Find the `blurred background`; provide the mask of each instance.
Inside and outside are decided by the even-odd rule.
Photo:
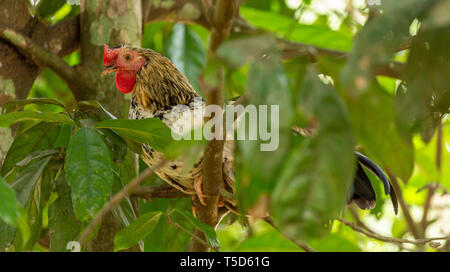
[[[278,38],[339,52],[350,52],[353,47],[355,34],[362,29],[370,16],[370,6],[363,0],[246,0],[240,9],[240,16],[257,28],[272,32]],[[421,222],[425,205],[429,205],[426,237],[438,237],[450,234],[450,195],[446,192],[450,187],[450,121],[448,114],[443,117],[439,133],[434,132],[427,143],[419,134],[415,134],[412,139],[415,157],[413,173],[409,180],[401,185],[404,199],[415,222]],[[201,91],[197,79],[205,64],[210,32],[203,25],[160,21],[156,20],[143,24],[142,47],[151,48],[170,58],[189,79],[197,90]],[[303,251],[292,242],[284,237],[264,221],[244,222],[231,215],[226,217],[217,230],[222,251]],[[403,213],[395,215],[389,198],[383,194],[381,185],[377,181],[373,182],[378,196],[376,208],[369,211],[362,211],[352,206],[344,210],[344,218],[362,223],[364,228],[386,237],[413,239],[408,229],[408,225]],[[310,246],[319,251],[394,251],[415,249],[415,245],[383,242],[353,230],[339,221],[334,221],[331,228],[331,233],[322,238],[307,241]],[[26,98],[44,97],[58,99],[70,107],[74,107],[76,103],[75,98],[64,80],[48,68],[44,68],[34,82]],[[31,13],[52,25],[80,14],[80,7],[76,1],[47,0],[30,0],[29,7]],[[226,74],[226,93],[228,98],[236,97],[244,93],[248,68],[244,67]],[[387,95],[394,98],[401,88],[402,80],[380,75],[376,79]],[[144,212],[171,205],[178,205],[169,200],[158,199],[151,202],[142,201],[141,211]],[[78,49],[63,58],[71,67],[81,64],[82,53]],[[62,108],[51,105],[27,105],[26,109],[33,110],[59,112]],[[152,236],[145,241],[145,251],[161,251],[154,239],[163,239]],[[393,60],[404,64],[408,59],[409,49],[396,52]],[[415,36],[420,28],[420,22],[416,19],[410,26],[410,35]],[[437,163],[438,134],[442,145],[440,163]],[[327,84],[332,83],[332,78],[321,74],[322,81]],[[427,198],[429,186],[435,186],[431,200]],[[161,221],[157,227],[162,233],[167,227]],[[149,180],[146,184],[162,184],[161,180]],[[32,124],[24,124],[18,129],[22,131]],[[367,1],[376,7],[381,1]],[[432,247],[426,247],[427,251],[436,251]],[[448,243],[440,250],[448,250]],[[386,135],[385,141],[390,141],[390,135]],[[226,222],[233,222],[229,227]],[[48,218],[43,225],[48,224]]]

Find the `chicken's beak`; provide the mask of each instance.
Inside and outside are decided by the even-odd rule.
[[[104,75],[117,72],[118,68],[118,67],[113,64],[112,64],[108,66],[105,66],[103,71],[101,75],[104,76]]]

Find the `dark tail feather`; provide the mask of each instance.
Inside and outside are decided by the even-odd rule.
[[[383,182],[385,194],[389,194],[391,196],[391,200],[393,205],[395,214],[399,213],[398,212],[398,206],[397,197],[388,178],[385,174],[383,170],[374,162],[367,157],[360,153],[355,151],[358,158],[358,171],[355,180],[355,186],[358,181],[357,180],[358,177],[365,180],[362,182],[369,184],[371,190],[374,191],[367,176],[364,172],[361,166],[362,165],[368,169],[374,174]],[[358,174],[361,170],[364,175]],[[356,186],[355,187],[355,193],[356,191]],[[371,199],[366,199],[369,201]]]
[[[364,209],[374,209],[376,202],[376,195],[368,177],[364,171],[360,163],[357,163],[357,172],[354,180],[352,196],[349,202],[354,202],[359,208]]]

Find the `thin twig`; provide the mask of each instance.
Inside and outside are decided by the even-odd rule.
[[[300,241],[282,232],[273,222],[269,217],[264,218],[262,219],[269,224],[278,231],[285,237],[291,241],[295,244],[300,248],[307,252],[316,252],[316,250],[311,247],[304,242],[302,241]]]
[[[396,177],[388,168],[387,171],[391,182],[395,191],[401,208],[408,226],[408,228],[414,237],[415,239],[419,239],[423,238],[418,229],[416,223],[413,219],[409,211],[409,209],[403,197],[400,186]]]
[[[373,233],[366,230],[358,226],[353,223],[342,218],[337,220],[348,226],[354,230],[355,231],[363,234],[371,238],[385,242],[400,244],[406,243],[410,244],[419,245],[424,245],[430,242],[438,240],[450,240],[450,236],[419,239],[413,240],[407,239],[403,239],[388,237]],[[437,245],[432,245],[435,246]]]
[[[100,210],[96,216],[84,230],[81,235],[79,241],[80,245],[83,246],[95,228],[102,220],[105,215],[112,210],[114,206],[118,204],[122,200],[137,186],[143,181],[149,177],[153,174],[155,170],[165,165],[167,162],[165,159],[151,168],[146,169],[141,175],[134,179],[119,192],[111,198],[109,202]]]

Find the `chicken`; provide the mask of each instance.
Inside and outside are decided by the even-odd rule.
[[[170,128],[180,130],[179,124],[186,126],[180,129],[186,131],[190,129],[191,122],[178,122],[188,110],[202,113],[205,103],[195,91],[187,79],[174,65],[169,59],[150,49],[136,48],[125,46],[110,48],[105,44],[104,57],[105,73],[116,73],[115,81],[118,90],[124,93],[132,93],[129,115],[129,119],[159,118]],[[349,194],[348,203],[354,203],[362,209],[369,209],[374,208],[376,201],[376,195],[368,177],[361,166],[364,166],[376,175],[383,182],[386,195],[390,193],[394,209],[397,214],[397,202],[394,190],[391,190],[390,182],[383,172],[381,168],[368,158],[356,151],[358,160],[357,169],[353,186]],[[155,171],[159,177],[171,185],[187,194],[197,195],[201,203],[205,203],[202,188],[202,158],[191,169],[184,169],[184,164],[182,160],[174,160]],[[233,156],[233,143],[227,141],[224,148],[223,157],[223,174],[225,187],[232,195],[234,191]],[[156,151],[147,144],[142,144],[142,160],[151,167],[164,158],[163,154]],[[233,199],[223,197],[224,203],[228,208],[233,209],[235,204]],[[203,120],[202,116],[198,120]]]

